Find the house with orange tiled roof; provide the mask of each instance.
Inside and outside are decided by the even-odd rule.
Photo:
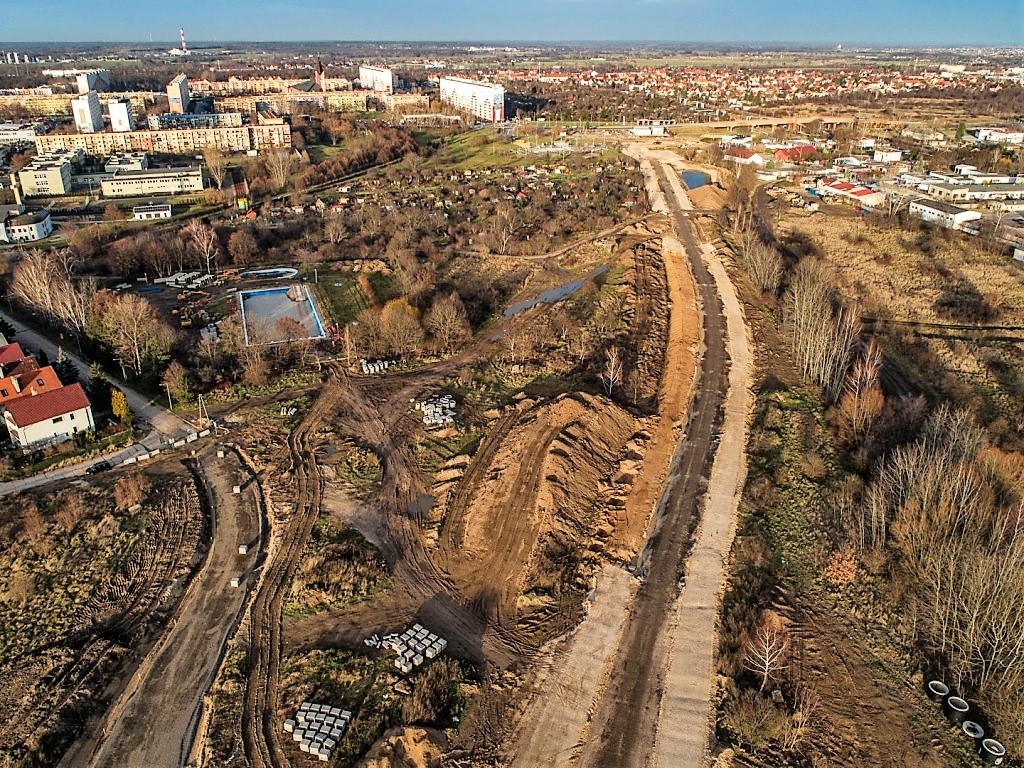
[[[21,397],[32,396],[59,389],[63,386],[52,366],[39,367],[30,357],[20,363],[5,375],[0,378],[0,408]]]

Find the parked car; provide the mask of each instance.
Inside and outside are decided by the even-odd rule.
[[[113,465],[109,460],[103,460],[86,469],[86,474],[93,475],[111,469]]]

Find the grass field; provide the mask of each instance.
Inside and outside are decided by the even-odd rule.
[[[330,272],[321,274],[317,292],[326,300],[325,304],[329,309],[330,316],[335,324],[344,325],[356,319],[360,313],[370,305],[359,285],[354,274],[350,272]]]

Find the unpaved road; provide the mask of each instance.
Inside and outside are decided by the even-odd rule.
[[[669,634],[672,647],[664,686],[653,766],[696,768],[704,763],[708,746],[716,630],[720,594],[726,577],[726,566],[734,537],[736,516],[746,474],[746,445],[753,400],[750,385],[753,380],[753,358],[742,306],[723,264],[713,247],[705,245],[703,249],[723,303],[727,326],[727,350],[730,358],[729,387],[725,401],[720,444],[715,456],[697,536],[686,566],[686,580],[675,609],[674,625]]]
[[[70,764],[107,768],[111,766],[137,766],[141,768],[177,768],[186,762],[202,700],[216,671],[222,648],[245,601],[245,587],[231,588],[229,581],[254,562],[260,527],[259,509],[253,487],[245,487],[246,477],[235,454],[231,453],[219,460],[211,449],[198,459],[210,491],[213,515],[212,542],[202,569],[190,585],[172,625],[142,663],[122,694],[111,708],[91,758]],[[237,554],[242,543],[251,545],[247,556]],[[234,484],[243,485],[243,492],[236,495],[231,491]]]
[[[647,546],[638,563],[644,578],[633,603],[594,724],[594,728],[582,756],[581,764],[598,768],[644,768],[654,748],[659,720],[661,688],[668,658],[667,629],[672,617],[685,556],[703,490],[703,480],[715,448],[716,421],[726,387],[725,323],[715,281],[707,269],[685,212],[686,197],[678,197],[668,177],[674,171],[659,164],[655,170],[678,236],[684,245],[703,310],[703,333],[705,352],[702,368],[690,409],[685,439],[680,442],[662,500],[653,522]],[[650,175],[650,165],[644,165],[645,174]]]

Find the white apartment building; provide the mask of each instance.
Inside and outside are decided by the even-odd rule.
[[[78,132],[84,133],[94,133],[103,130],[103,119],[101,107],[98,95],[94,90],[71,100],[72,110]]]
[[[135,129],[134,117],[134,113],[132,105],[130,101],[126,99],[113,99],[108,102],[108,110],[110,117],[111,125],[111,129],[116,132],[127,132]]]
[[[147,119],[148,129],[153,130],[158,130],[184,128],[206,128],[239,127],[243,126],[243,115],[239,112],[220,112],[216,113],[191,113],[183,114],[169,113],[158,115],[150,115]]]
[[[961,230],[966,223],[979,220],[983,217],[980,212],[964,209],[945,202],[921,198],[910,202],[908,209],[909,213],[926,221],[935,222],[949,229]]]
[[[380,92],[389,93],[393,93],[397,85],[397,80],[391,69],[386,67],[379,67],[368,65],[361,65],[359,68],[359,80],[361,88]]]
[[[76,83],[78,92],[83,95],[91,91],[109,91],[111,83],[111,73],[109,69],[91,69],[93,70],[75,71]]]
[[[454,77],[440,78],[440,98],[442,102],[455,108],[472,114],[482,121],[495,123],[505,121],[504,106],[505,92],[504,87],[486,82]]]
[[[171,80],[167,87],[167,95],[169,103],[169,112],[173,114],[183,114],[187,112],[190,98],[189,86],[187,77],[183,72]]]
[[[104,197],[136,197],[152,195],[171,195],[203,191],[203,176],[201,167],[188,167],[161,168],[131,171],[118,171],[112,177],[101,182],[101,189]]]
[[[215,147],[226,152],[234,152],[275,148],[288,148],[292,146],[291,125],[282,124],[247,125],[237,128],[207,128],[162,130],[158,131],[140,130],[121,133],[65,134],[51,134],[36,136],[36,150],[42,152],[73,148],[79,148],[89,155],[104,156],[122,152],[141,152],[175,154],[194,154],[208,147]]]

